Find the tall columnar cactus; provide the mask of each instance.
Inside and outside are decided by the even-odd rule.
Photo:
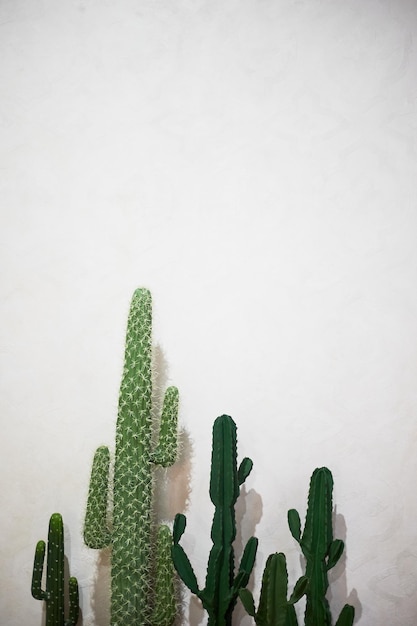
[[[288,521],[291,533],[299,544],[306,560],[306,575],[309,580],[309,584],[306,595],[305,626],[331,626],[332,620],[330,609],[326,594],[329,585],[328,578],[328,571],[336,565],[344,550],[343,540],[333,539],[332,514],[332,501],[333,479],[330,470],[325,467],[315,469],[311,477],[305,526],[302,535],[300,517],[295,509],[288,510]],[[343,608],[338,620],[336,626],[352,626],[354,618],[354,608],[346,604]]]
[[[288,587],[288,576],[286,564],[286,559],[283,553],[269,554],[263,574],[261,590],[258,610],[256,610],[252,593],[247,589],[243,589],[239,591],[240,598],[248,614],[252,616],[258,626],[298,626],[294,605],[306,592],[308,584],[308,578],[303,576],[298,580],[291,595],[289,600],[287,599]]]
[[[178,389],[169,386],[165,394],[161,418],[158,444],[153,446],[154,423],[152,407],[152,351],[151,336],[152,314],[150,291],[138,288],[133,296],[128,320],[124,367],[120,391],[118,416],[116,430],[116,449],[113,482],[113,493],[109,495],[109,469],[110,455],[107,447],[99,447],[94,458],[84,528],[84,538],[87,545],[93,548],[112,546],[111,569],[111,626],[170,626],[175,617],[174,575],[170,553],[171,533],[167,527],[156,529],[154,525],[153,494],[153,469],[155,465],[168,466],[175,463],[177,452]],[[114,503],[111,518],[108,524],[108,510],[110,501]]]
[[[200,590],[192,566],[179,541],[186,527],[185,515],[177,514],[174,524],[172,554],[174,565],[180,577],[190,590],[199,597],[208,614],[208,626],[230,626],[232,614],[239,590],[247,585],[254,564],[257,548],[257,539],[253,537],[249,539],[245,547],[238,572],[234,575],[234,553],[233,544],[236,534],[235,511],[234,507],[242,485],[251,471],[253,463],[251,459],[245,458],[237,469],[237,450],[236,425],[230,416],[222,415],[214,421],[210,485],[210,498],[215,507],[214,519],[212,524],[211,537],[213,544],[209,557],[205,588]]]
[[[79,596],[77,579],[72,576],[69,580],[69,617],[65,621],[64,608],[65,593],[64,588],[64,542],[63,521],[60,513],[53,513],[50,519],[49,526],[47,552],[47,570],[45,584],[45,590],[42,589],[42,579],[46,546],[43,539],[36,544],[31,590],[33,598],[45,601],[46,605],[46,626],[76,626],[79,616]]]

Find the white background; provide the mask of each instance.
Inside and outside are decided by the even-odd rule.
[[[252,586],[256,593],[267,554],[283,550],[288,556],[291,585],[302,572],[298,549],[287,528],[286,509],[296,507],[304,518],[309,478],[315,466],[327,465],[334,473],[335,534],[346,540],[346,557],[331,576],[331,605],[335,619],[346,599],[355,605],[360,626],[415,626],[417,619],[417,288],[417,39],[417,3],[413,0],[4,0],[0,3],[1,355],[1,605],[2,625],[41,624],[42,604],[29,596],[33,554],[37,539],[46,538],[49,515],[62,512],[71,573],[79,578],[83,625],[106,626],[108,560],[83,546],[81,533],[92,457],[98,444],[113,445],[126,319],[131,295],[136,286],[149,286],[154,296],[154,335],[163,384],[174,383],[180,388],[183,457],[171,472],[159,506],[169,519],[181,506],[189,518],[184,543],[202,585],[210,544],[212,507],[208,497],[212,421],[226,412],[237,421],[239,457],[250,456],[255,464],[238,509],[239,543],[254,532],[261,542]],[[195,601],[185,604],[183,622],[195,626],[206,619]],[[235,624],[252,622],[238,609]]]

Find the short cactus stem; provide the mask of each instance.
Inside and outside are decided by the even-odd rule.
[[[65,601],[64,584],[64,536],[62,515],[55,513],[50,517],[47,549],[44,540],[38,542],[35,551],[31,591],[34,598],[46,602],[46,626],[76,626],[79,616],[79,603],[78,584],[76,578],[72,577],[69,580],[69,612],[68,619],[65,621],[64,608]],[[45,589],[42,589],[42,579],[45,555],[47,551],[47,565]]]
[[[286,557],[282,552],[269,555],[263,574],[259,605],[256,611],[252,593],[247,589],[242,589],[239,593],[240,598],[248,614],[252,616],[258,626],[298,626],[294,605],[305,593],[308,585],[308,581],[307,577],[303,576],[298,580],[289,599],[287,599],[288,587],[288,576],[286,562]]]

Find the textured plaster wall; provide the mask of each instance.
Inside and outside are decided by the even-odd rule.
[[[1,394],[0,620],[9,626],[41,625],[42,606],[29,596],[35,541],[46,536],[50,513],[63,513],[71,572],[79,578],[84,626],[106,626],[108,560],[83,547],[81,532],[92,454],[100,443],[113,445],[126,316],[132,289],[143,284],[154,292],[156,341],[162,381],[180,386],[183,459],[167,475],[168,487],[160,492],[162,513],[169,519],[185,505],[189,523],[184,541],[201,583],[206,566],[212,510],[208,495],[212,421],[221,413],[230,413],[238,424],[239,454],[252,456],[255,466],[238,509],[239,545],[254,531],[261,542],[252,588],[257,592],[265,559],[271,551],[286,551],[292,583],[301,573],[299,554],[286,525],[286,511],[293,506],[304,512],[310,474],[316,466],[326,465],[334,471],[335,532],[346,541],[346,558],[331,576],[334,616],[347,599],[357,607],[357,624],[415,626],[417,619],[417,287],[417,3],[413,0],[3,0],[0,4],[1,356]],[[183,624],[203,624],[204,614],[194,600],[185,603]],[[250,620],[237,610],[235,623],[249,626]]]

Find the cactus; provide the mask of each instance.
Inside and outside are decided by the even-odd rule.
[[[150,291],[138,288],[134,293],[128,318],[124,368],[120,390],[118,416],[116,430],[116,447],[112,497],[109,488],[109,473],[110,455],[107,447],[99,447],[94,458],[84,528],[84,541],[90,547],[98,549],[111,545],[111,626],[170,626],[175,617],[174,573],[170,553],[171,533],[168,527],[155,530],[153,504],[153,469],[155,465],[168,466],[175,463],[177,452],[178,389],[170,386],[166,391],[163,403],[158,444],[153,446],[154,422],[152,408],[152,348],[151,339],[152,309]],[[107,519],[111,496],[113,504],[110,524]]]
[[[234,507],[240,491],[239,487],[245,481],[251,470],[253,464],[251,459],[245,457],[237,470],[236,425],[230,416],[222,415],[214,421],[210,485],[210,498],[215,507],[211,536],[213,544],[208,563],[205,588],[200,590],[192,566],[179,541],[186,527],[185,515],[177,514],[174,523],[172,553],[174,565],[180,577],[190,590],[199,597],[208,614],[208,626],[230,626],[232,614],[239,590],[247,585],[254,564],[257,548],[257,539],[253,537],[249,539],[244,550],[238,573],[234,576],[234,557],[233,542],[236,535],[235,512]]]
[[[258,626],[298,626],[294,605],[305,593],[308,585],[308,578],[304,576],[300,577],[296,584],[289,600],[287,600],[288,584],[288,576],[286,564],[286,559],[283,553],[269,554],[263,574],[261,590],[258,610],[256,610],[252,593],[247,589],[243,589],[239,591],[239,596],[248,614],[252,616]]]
[[[328,580],[328,571],[336,565],[344,550],[343,540],[333,539],[332,516],[332,501],[333,479],[330,470],[325,467],[315,469],[311,477],[306,518],[303,534],[301,536],[301,525],[299,513],[294,509],[288,510],[288,522],[291,533],[300,546],[306,560],[306,575],[309,580],[306,596],[305,626],[331,626],[332,620],[330,609],[326,594],[329,585]],[[349,605],[345,605],[335,626],[351,626],[354,619],[354,608]]]
[[[54,513],[50,518],[48,536],[47,559],[47,569],[45,585],[45,590],[42,589],[42,578],[46,546],[44,541],[40,541],[36,544],[31,590],[34,599],[46,601],[46,626],[76,626],[79,616],[79,596],[77,579],[72,576],[69,580],[69,617],[65,621],[64,610],[64,537],[62,516],[58,513]]]

